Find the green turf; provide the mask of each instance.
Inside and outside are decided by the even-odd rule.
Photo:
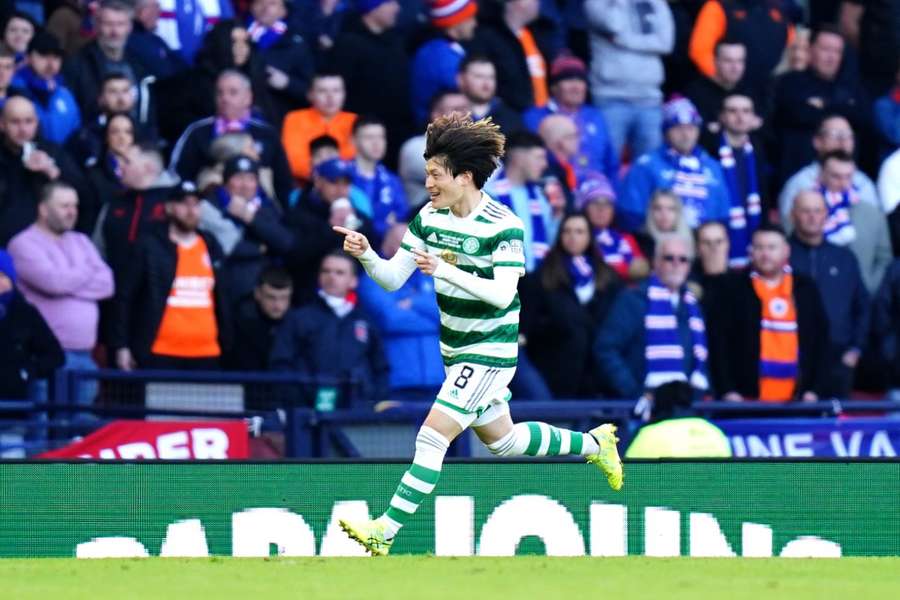
[[[395,556],[384,559],[294,558],[260,559],[209,558],[205,559],[130,559],[84,560],[68,559],[0,560],[0,597],[14,600],[123,599],[235,598],[366,599],[416,600],[485,598],[493,600],[558,599],[599,600],[648,599],[821,600],[831,598],[851,600],[900,598],[900,559],[885,558],[803,559],[576,558],[551,558],[535,556],[504,558],[441,558],[414,556]]]

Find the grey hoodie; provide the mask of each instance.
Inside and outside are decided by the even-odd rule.
[[[671,53],[674,46],[675,28],[672,14],[665,0],[586,0],[584,7],[589,26],[592,59],[590,69],[591,92],[594,100],[622,100],[661,103],[662,95],[660,88],[665,76],[661,56]]]

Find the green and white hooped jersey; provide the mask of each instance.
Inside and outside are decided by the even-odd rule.
[[[515,268],[521,277],[525,272],[523,223],[511,211],[482,192],[482,200],[471,214],[464,218],[455,217],[448,208],[436,210],[428,203],[412,220],[400,246],[408,251],[413,248],[424,249],[462,270],[492,280],[495,267]],[[507,308],[500,309],[479,299],[448,282],[436,278],[434,282],[441,318],[440,347],[444,363],[448,366],[461,363],[470,363],[494,367],[516,367],[520,305],[518,294]]]

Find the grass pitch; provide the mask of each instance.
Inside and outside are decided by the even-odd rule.
[[[820,600],[834,598],[858,600],[900,598],[900,558],[784,559],[602,558],[551,558],[533,555],[508,558],[441,558],[417,556],[394,556],[383,559],[348,558],[198,559],[168,559],[164,558],[87,560],[66,559],[0,560],[0,597],[11,600],[138,599],[171,600],[185,598],[234,599],[389,599],[394,600],[471,599],[509,600],[575,598],[600,598],[604,600],[651,599]]]

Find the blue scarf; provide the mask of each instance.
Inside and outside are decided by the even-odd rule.
[[[630,265],[634,257],[632,249],[625,239],[623,235],[614,229],[608,228],[595,231],[595,239],[602,252],[603,257],[606,263],[614,267],[621,265]]]
[[[856,230],[851,221],[850,212],[851,207],[860,201],[854,188],[840,192],[830,192],[823,185],[819,189],[825,199],[828,215],[824,229],[824,235],[828,242],[845,247],[856,239]]]
[[[277,20],[270,28],[263,25],[252,19],[247,28],[248,33],[253,41],[260,50],[267,50],[275,44],[287,30],[287,24],[282,20]]]
[[[49,81],[39,76],[28,66],[23,66],[16,72],[16,77],[21,79],[30,95],[32,100],[45,107],[49,104],[52,95],[62,84],[62,79],[58,75]]]
[[[547,230],[544,219],[544,204],[539,192],[539,184],[526,181],[525,186],[528,196],[528,202],[531,221],[531,247],[535,260],[535,268],[543,259],[549,250],[549,243]],[[505,170],[501,169],[495,182],[494,189],[497,195],[496,199],[507,207],[515,214],[511,195],[512,185],[505,175]]]
[[[243,228],[244,222],[233,217],[227,210],[231,200],[231,196],[224,186],[220,186],[215,189],[215,194],[218,205],[224,215]],[[254,204],[259,208],[270,205],[271,202],[265,194],[258,188],[256,196],[249,201],[250,204]]]
[[[0,250],[0,272],[6,275],[10,280],[13,285],[13,289],[0,294],[0,319],[4,318],[8,312],[9,307],[12,301],[14,294],[14,288],[17,278],[15,269],[12,258],[7,252]]]
[[[709,194],[708,187],[708,180],[703,167],[700,148],[696,147],[690,156],[683,156],[671,147],[666,146],[666,156],[674,172],[671,189],[681,199],[684,206],[684,213],[688,226],[695,230],[703,221],[706,213],[705,204]]]
[[[572,282],[572,290],[583,304],[590,300],[594,286],[594,268],[589,259],[583,255],[577,256],[568,256],[566,260],[569,274]]]
[[[743,267],[749,262],[748,251],[753,233],[759,226],[761,219],[761,202],[758,186],[755,155],[752,144],[748,141],[743,147],[744,158],[746,169],[746,197],[741,197],[735,158],[733,149],[728,143],[723,133],[719,150],[719,158],[730,199],[729,221],[728,226],[730,244],[729,265],[735,267]]]
[[[645,354],[647,371],[644,384],[646,389],[654,389],[666,383],[674,381],[688,381],[695,389],[706,390],[709,386],[706,371],[707,349],[704,322],[696,298],[686,288],[681,294],[680,302],[685,304],[688,315],[692,341],[694,369],[689,378],[685,373],[686,359],[679,335],[676,310],[672,303],[672,294],[660,281],[656,275],[652,274],[649,279],[647,290],[648,307],[645,317]]]

